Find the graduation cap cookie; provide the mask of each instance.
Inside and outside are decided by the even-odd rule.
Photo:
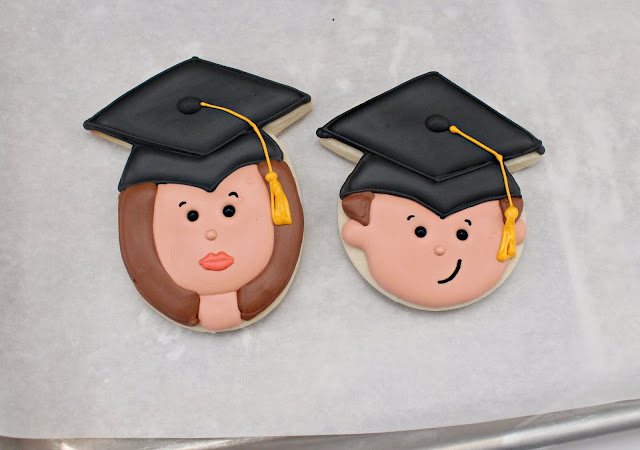
[[[367,281],[390,298],[411,307],[430,310],[452,309],[472,303],[487,295],[501,284],[512,271],[520,255],[526,231],[522,194],[511,173],[534,164],[545,151],[540,140],[438,73],[430,72],[407,82],[338,116],[316,132],[323,145],[358,164],[340,189],[339,223],[344,246],[353,263]]]
[[[285,294],[294,276],[303,239],[303,212],[294,175],[276,135],[311,110],[310,96],[293,88],[194,57],[164,71],[123,95],[84,123],[84,127],[103,137],[132,149],[119,183],[119,228],[121,252],[126,269],[139,292],[155,309],[173,321],[200,331],[219,331],[240,328],[260,319],[276,306]]]

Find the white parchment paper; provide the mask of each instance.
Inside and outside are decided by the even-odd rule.
[[[23,437],[207,437],[374,432],[440,426],[499,419],[640,397],[639,158],[638,10],[635,2],[486,2],[469,4],[451,1],[335,2],[91,2],[71,0],[64,2],[11,1],[3,5],[0,122],[0,237],[0,434]],[[197,333],[172,324],[149,308],[129,280],[119,254],[117,224],[117,183],[129,152],[82,130],[82,122],[121,94],[155,74],[194,55],[288,84],[311,94],[315,110],[279,137],[295,165],[306,214],[305,244],[298,274],[286,299],[267,318],[242,331],[214,335]],[[354,166],[320,146],[314,130],[345,110],[430,69],[437,70],[540,137],[548,152],[538,164],[515,175],[525,198],[529,230],[524,252],[512,276],[492,296],[461,310],[439,313],[421,312],[396,304],[378,293],[361,278],[344,253],[336,226],[337,191]]]

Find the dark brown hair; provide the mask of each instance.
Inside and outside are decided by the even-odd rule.
[[[342,200],[342,207],[346,215],[350,218],[366,226],[370,223],[370,211],[371,203],[374,197],[373,193],[368,191],[349,195]],[[519,213],[518,217],[521,216],[523,208],[523,202],[522,198],[516,197],[512,197],[513,204],[517,208]],[[509,202],[507,198],[503,198],[499,202],[503,215],[503,221],[505,221],[504,212],[509,206]]]
[[[197,325],[200,299],[198,293],[183,288],[174,283],[162,265],[157,254],[153,233],[153,219],[157,185],[152,182],[131,186],[119,194],[119,219],[120,247],[125,267],[138,291],[151,306],[172,320],[184,325],[191,326]],[[272,161],[273,169],[276,173],[289,202],[293,223],[289,225],[274,226],[274,247],[270,260],[262,272],[251,281],[239,289],[237,293],[238,306],[243,320],[251,320],[267,309],[283,291],[294,273],[302,243],[304,223],[302,208],[294,178],[286,162]],[[257,166],[262,177],[269,171],[264,161]]]

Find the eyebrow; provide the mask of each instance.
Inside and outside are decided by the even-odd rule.
[[[227,195],[232,196],[236,196],[234,197],[238,198],[238,194],[234,191],[231,192]]]
[[[407,220],[409,220],[415,217],[414,215],[409,215],[407,218]]]
[[[183,201],[179,203],[179,207],[182,207],[185,203],[186,205],[186,201]]]
[[[469,219],[465,219],[465,223],[466,221],[471,227],[472,224],[470,220]]]

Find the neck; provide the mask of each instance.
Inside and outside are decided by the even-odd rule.
[[[229,293],[208,295],[201,295],[199,309],[198,317],[201,326],[213,331],[222,331],[239,325],[243,322],[241,318],[240,311],[237,304],[237,292],[234,291]]]

